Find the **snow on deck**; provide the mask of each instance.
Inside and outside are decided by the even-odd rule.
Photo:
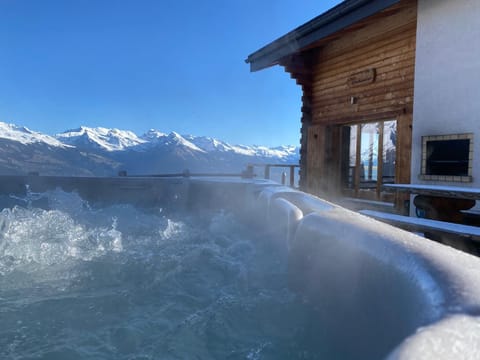
[[[480,188],[467,187],[453,186],[435,185],[423,184],[387,184],[382,186],[386,190],[408,192],[415,194],[423,194],[435,196],[450,197],[459,198],[480,199]]]
[[[430,230],[461,235],[468,236],[473,236],[480,237],[480,227],[459,224],[428,219],[411,217],[387,213],[369,210],[361,210],[360,213],[373,218],[401,226],[401,225],[415,228],[421,230]]]

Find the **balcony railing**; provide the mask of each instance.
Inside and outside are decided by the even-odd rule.
[[[296,164],[268,164],[270,163],[265,164],[259,163],[261,164],[250,164],[247,166],[252,168],[257,167],[264,168],[264,179],[271,179],[271,172],[272,168],[281,168],[289,170],[289,187],[295,187],[295,168],[300,168],[300,165]],[[286,185],[287,176],[287,172],[283,171],[281,175],[281,181],[282,185]]]
[[[240,173],[196,173],[186,170],[181,173],[157,174],[128,175],[126,171],[119,171],[117,176],[124,177],[157,177],[161,178],[182,177],[186,178],[193,177],[230,177],[253,178],[256,176],[255,172],[255,168],[264,168],[264,178],[270,180],[272,177],[272,168],[282,168],[289,171],[289,187],[295,187],[295,168],[300,168],[300,166],[296,164],[249,164],[246,169]],[[287,181],[287,171],[283,171],[280,175],[282,185],[286,185]]]

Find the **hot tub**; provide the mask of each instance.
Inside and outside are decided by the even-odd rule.
[[[304,193],[263,181],[211,179],[160,179],[1,177],[0,182],[5,193],[3,200],[10,223],[3,219],[0,252],[1,265],[0,315],[3,358],[126,358],[339,359],[452,359],[480,357],[480,300],[480,259],[370,219]],[[68,232],[68,245],[63,235],[53,236],[55,229]],[[23,231],[29,234],[23,241],[16,235]],[[41,231],[48,222],[49,239]],[[136,232],[130,233],[125,224],[131,224]],[[16,241],[16,246],[13,256],[11,243]],[[11,232],[14,219],[17,233]],[[186,218],[196,218],[186,225]]]

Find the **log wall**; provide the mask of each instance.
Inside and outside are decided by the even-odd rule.
[[[314,45],[308,51],[298,54],[294,66],[293,58],[284,60],[285,69],[301,84],[304,91],[302,138],[302,183],[305,190],[315,194],[336,194],[340,191],[341,151],[342,135],[341,126],[364,122],[396,119],[398,128],[397,161],[397,182],[410,182],[411,129],[413,108],[415,58],[416,42],[417,0],[404,0],[398,4],[339,33]],[[302,57],[308,58],[308,66],[298,66]]]

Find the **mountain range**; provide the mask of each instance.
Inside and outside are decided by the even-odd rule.
[[[198,172],[240,172],[250,163],[274,163],[299,164],[299,148],[294,146],[281,146],[272,148],[261,146],[232,145],[217,139],[203,136],[183,135],[173,132],[168,134],[152,129],[140,136],[128,130],[110,129],[101,127],[93,128],[83,126],[52,136],[33,131],[25,127],[0,122],[0,174],[23,174],[34,172],[44,175],[89,176],[112,176],[123,170],[132,175],[180,173],[188,169],[191,173]]]

